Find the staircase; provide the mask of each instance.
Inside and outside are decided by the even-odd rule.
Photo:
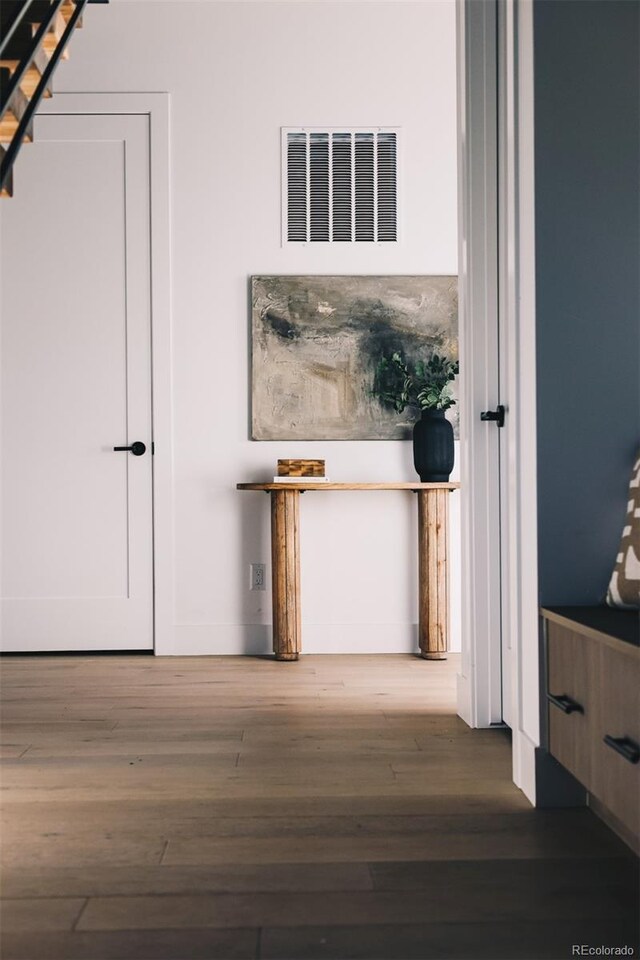
[[[59,60],[68,58],[67,45],[75,28],[82,26],[82,11],[87,2],[108,2],[108,0],[0,0],[0,197],[10,197],[13,192],[13,165],[22,144],[33,140],[33,117],[42,98],[51,97],[51,79]]]

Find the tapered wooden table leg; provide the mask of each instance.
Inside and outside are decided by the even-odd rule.
[[[419,564],[419,644],[422,657],[426,659],[446,659],[449,627],[449,598],[447,562],[448,554],[448,505],[449,489],[418,490],[418,516],[419,538],[418,546]]]
[[[296,490],[271,491],[272,586],[273,600],[273,649],[277,660],[286,661],[298,660],[301,649],[300,563],[299,528],[299,509],[300,493]]]

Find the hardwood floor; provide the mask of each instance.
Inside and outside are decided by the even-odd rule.
[[[254,658],[81,657],[5,658],[2,663],[2,855],[2,960],[293,960],[359,958],[363,960],[570,959],[573,944],[638,947],[638,872],[636,858],[587,810],[534,810],[510,780],[510,743],[505,730],[471,731],[455,715],[455,656],[443,663],[402,656],[309,656],[287,664]]]

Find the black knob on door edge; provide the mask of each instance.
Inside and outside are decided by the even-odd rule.
[[[480,415],[481,421],[495,421],[498,427],[503,427],[505,420],[505,407],[502,405],[498,405],[495,411],[482,411]]]
[[[117,446],[113,447],[113,451],[129,451],[135,456],[142,456],[146,451],[146,445],[141,441],[135,441],[129,446]]]

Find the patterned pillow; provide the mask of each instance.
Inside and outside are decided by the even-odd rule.
[[[623,529],[619,552],[609,586],[606,601],[609,606],[625,608],[640,608],[640,454],[634,465],[630,484],[626,523]]]

